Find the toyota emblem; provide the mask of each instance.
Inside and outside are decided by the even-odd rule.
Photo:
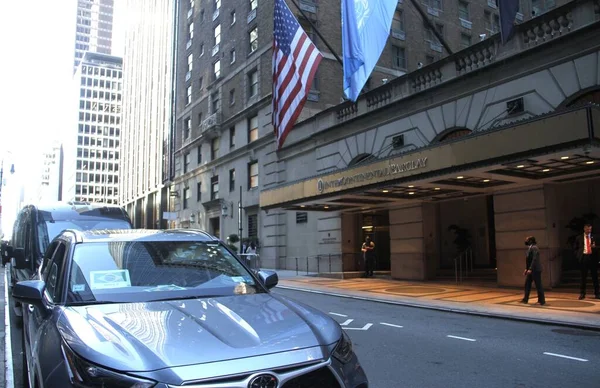
[[[278,381],[276,377],[272,375],[268,374],[263,374],[255,377],[249,382],[248,388],[278,388]]]

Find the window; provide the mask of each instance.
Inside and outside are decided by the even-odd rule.
[[[220,78],[221,73],[221,69],[220,60],[219,60],[213,64],[213,72],[215,80]]]
[[[251,214],[253,215],[248,215],[248,237],[251,238],[257,238],[258,236],[258,218],[257,214]]]
[[[253,116],[255,117],[251,117],[248,121],[248,143],[250,143],[258,139],[258,116]]]
[[[219,23],[214,29],[214,46],[216,46],[220,44],[221,38],[221,26]]]
[[[184,159],[183,172],[184,174],[188,172],[189,170],[190,163],[191,159],[190,153],[186,153],[185,155],[184,153]]]
[[[249,97],[252,97],[258,94],[258,70],[254,70],[249,73],[248,77],[249,87]]]
[[[231,25],[235,24],[236,20],[236,13],[234,9],[233,11],[231,11],[230,17],[231,21]]]
[[[425,2],[430,8],[431,8],[439,10],[442,10],[442,0],[429,0]]]
[[[219,96],[218,92],[216,92],[211,95],[211,113],[217,113],[219,108]]]
[[[405,48],[396,46],[392,46],[393,54],[392,61],[393,59],[393,67],[397,69],[406,69],[406,59]]]
[[[256,9],[258,5],[258,0],[250,0],[250,11],[252,11]]]
[[[531,0],[532,16],[533,17],[538,16],[552,8],[555,7],[556,3],[555,0]]]
[[[249,163],[248,171],[249,177],[248,175],[249,189],[257,188],[258,186],[258,163],[259,162],[256,161]]]
[[[211,178],[211,200],[215,200],[219,198],[219,180],[218,176],[214,176],[212,177]]]
[[[235,49],[232,49],[230,52],[230,56],[231,60],[230,62],[231,64],[235,63],[236,58],[236,54]]]
[[[191,103],[192,97],[192,87],[191,85],[187,87],[186,105],[189,105]]]
[[[202,186],[201,182],[197,182],[197,199],[198,203],[200,200],[201,202]]]
[[[201,43],[200,46],[200,56],[204,55],[204,43]]]
[[[465,20],[465,21],[469,21],[470,20],[469,13],[469,5],[467,2],[463,1],[459,1],[459,18]]]
[[[463,33],[461,33],[461,46],[464,48],[469,47],[471,44],[471,36]]]
[[[191,125],[191,118],[187,117],[189,118],[184,119],[183,136],[183,138],[184,140],[189,138],[190,137]]]
[[[233,125],[231,128],[230,126],[229,132],[230,148],[234,148],[235,146],[235,132],[236,134],[235,128]]]
[[[189,200],[191,197],[191,192],[189,187],[185,187],[183,191],[183,209],[187,209],[189,204]]]
[[[392,30],[395,31],[405,31],[404,28],[404,16],[403,11],[399,9],[395,11],[393,20],[392,25]]]
[[[202,146],[198,146],[197,149],[197,164],[200,165],[201,165],[202,161]]]
[[[218,156],[219,146],[219,137],[212,139],[211,144],[211,160],[215,160]]]
[[[307,223],[308,212],[296,212],[296,223],[298,224],[303,223]]]
[[[199,114],[198,112],[198,126],[201,126],[203,121],[203,115],[201,111]]]
[[[194,31],[194,24],[192,21],[188,26],[188,40],[192,40],[193,39]]]
[[[229,172],[229,191],[232,192],[235,190],[235,169],[231,169]]]
[[[229,103],[230,105],[234,105],[235,103],[235,89],[231,89],[229,95]]]
[[[493,31],[494,33],[498,33],[500,30],[500,23],[499,16],[498,14],[494,14],[493,17]]]
[[[198,90],[202,90],[203,86],[203,77],[199,77],[198,82]]]
[[[257,27],[255,27],[250,31],[249,36],[249,52],[252,53],[257,50],[258,46],[258,32]]]
[[[221,5],[221,0],[215,0],[215,10],[216,10],[220,9]]]
[[[188,55],[188,67],[187,71],[190,72],[192,71],[193,65],[193,54],[189,54],[191,55]]]

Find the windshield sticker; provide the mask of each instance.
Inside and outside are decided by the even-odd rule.
[[[245,282],[245,281],[244,277],[239,277],[239,276],[237,277],[231,277],[231,280],[237,283],[241,283]]]
[[[99,289],[107,289],[127,287],[131,287],[130,275],[128,270],[125,269],[121,270],[95,271],[90,271],[91,282],[90,286],[92,290]]]
[[[171,284],[172,285],[159,285],[155,287],[144,290],[150,292],[161,291],[169,291],[186,290],[186,288]]]
[[[85,291],[85,284],[74,284],[72,287],[72,292],[81,292]]]

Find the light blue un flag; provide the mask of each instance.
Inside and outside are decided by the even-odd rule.
[[[389,34],[394,13],[398,4],[398,0],[342,0],[342,34],[343,68],[344,77],[343,85],[345,97],[355,102],[374,68],[386,44]]]

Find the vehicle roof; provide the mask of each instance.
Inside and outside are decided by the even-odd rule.
[[[77,242],[83,243],[90,242],[121,242],[144,241],[150,242],[171,241],[184,241],[215,242],[220,240],[216,237],[211,235],[203,231],[194,229],[175,229],[163,230],[141,229],[98,230],[91,230],[83,231],[70,229],[62,232],[62,234],[71,232],[75,235]]]
[[[131,221],[123,208],[117,205],[97,203],[79,202],[56,202],[46,202],[33,205],[29,205],[29,208],[44,213],[44,219],[53,220],[64,220],[80,218],[93,217],[116,218]]]

